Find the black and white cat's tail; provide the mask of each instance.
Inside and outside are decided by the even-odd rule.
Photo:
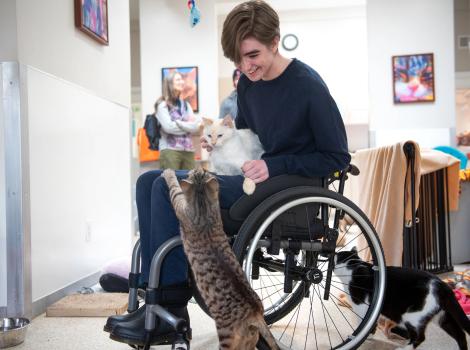
[[[460,350],[468,350],[466,338],[464,331],[470,334],[470,321],[465,314],[449,286],[444,283],[445,282],[440,281],[443,285],[444,288],[441,288],[441,307],[444,312],[438,322],[442,329],[455,339],[458,344]]]

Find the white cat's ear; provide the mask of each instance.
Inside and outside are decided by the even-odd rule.
[[[203,117],[202,120],[203,120],[203,124],[206,125],[211,125],[213,124],[213,120],[209,118]]]
[[[234,126],[233,120],[231,116],[230,115],[229,113],[228,115],[226,115],[223,119],[223,125],[228,127],[233,128]]]

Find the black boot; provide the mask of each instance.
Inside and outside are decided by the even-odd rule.
[[[147,339],[147,333],[145,329],[145,311],[137,317],[127,322],[120,322],[111,330],[110,338],[114,340],[132,345],[145,346]],[[171,344],[175,338],[176,333],[171,325],[158,317],[156,317],[155,329],[152,332],[150,336],[150,345]],[[170,313],[179,318],[185,319],[188,323],[189,328],[189,315],[186,306],[182,307],[165,307]],[[189,329],[186,335],[189,341],[191,337],[191,330]]]
[[[163,306],[176,317],[186,320],[189,329],[189,317],[186,306],[193,294],[191,286],[186,282],[160,287],[155,289],[151,288],[146,288],[146,304],[150,306],[156,304]],[[145,329],[145,319],[146,313],[143,312],[127,322],[119,322],[112,330],[110,336],[111,339],[133,345],[137,345],[144,346],[147,341],[147,333]],[[176,334],[172,326],[163,319],[156,317],[155,328],[150,335],[150,341],[151,345],[171,343],[174,339]],[[188,330],[187,338],[190,338],[190,330]]]
[[[108,317],[106,324],[103,330],[106,332],[111,332],[113,329],[117,324],[127,322],[135,319],[142,316],[142,314],[145,315],[145,311],[146,307],[145,304],[136,310],[134,312],[122,315],[115,315]]]

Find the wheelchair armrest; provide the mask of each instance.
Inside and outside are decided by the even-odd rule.
[[[350,164],[347,170],[352,176],[356,176],[360,174],[360,171],[358,167],[353,164]]]
[[[309,178],[297,175],[281,175],[279,176],[273,177],[261,183],[257,184],[255,192],[251,195],[243,195],[230,207],[229,214],[230,218],[241,221],[247,218],[253,209],[270,196],[285,189],[300,186],[309,186],[322,187],[322,178]]]

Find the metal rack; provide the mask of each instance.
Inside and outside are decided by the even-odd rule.
[[[447,169],[443,169],[421,176],[419,192],[419,205],[417,211],[412,213],[412,220],[409,226],[405,225],[403,235],[403,266],[405,267],[437,273],[452,271],[450,233],[449,202],[447,188]],[[407,159],[407,169],[414,169],[415,161],[415,148],[413,144],[407,142],[403,149]],[[416,202],[414,188],[415,180],[413,171],[411,171],[411,200],[413,209]]]

